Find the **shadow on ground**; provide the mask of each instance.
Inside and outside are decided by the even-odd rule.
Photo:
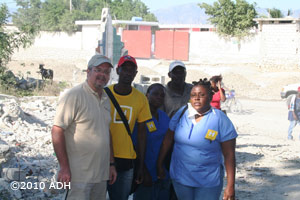
[[[299,190],[300,184],[300,173],[287,173],[292,171],[299,171],[300,162],[300,158],[287,159],[281,162],[284,162],[283,166],[279,166],[288,172],[284,175],[280,175],[273,170],[275,166],[265,167],[261,167],[259,161],[263,157],[267,155],[259,150],[255,153],[243,152],[243,148],[251,146],[252,147],[256,147],[260,149],[267,148],[276,149],[288,145],[262,145],[252,144],[250,145],[237,145],[236,152],[237,167],[237,171],[239,175],[236,179],[236,195],[237,199],[242,200],[289,200],[300,199],[300,194]],[[272,155],[275,159],[276,155]],[[239,172],[243,172],[240,175]]]

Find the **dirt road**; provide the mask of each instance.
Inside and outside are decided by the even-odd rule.
[[[297,137],[300,133],[300,127],[294,128],[294,141],[287,140],[287,131],[289,123],[287,119],[287,109],[284,101],[264,101],[241,99],[244,111],[240,114],[233,114],[229,113],[228,115],[236,127],[239,135],[237,142],[236,154],[237,158],[236,193],[237,198],[241,200],[293,200],[300,199],[300,142]]]

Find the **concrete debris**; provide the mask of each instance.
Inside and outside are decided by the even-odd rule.
[[[18,181],[20,182],[25,180],[26,176],[26,172],[20,169],[16,168],[3,168],[2,173],[2,177],[7,181]]]
[[[36,88],[42,88],[45,82],[44,80],[41,80],[33,78],[28,78],[24,79],[23,77],[20,78],[15,75],[11,70],[9,70],[5,72],[6,77],[12,81],[8,82],[14,87],[19,88],[25,90],[32,90]]]
[[[55,155],[53,149],[51,137],[51,129],[52,125],[58,98],[56,97],[34,97],[12,98],[0,95],[0,152],[0,169],[2,172],[2,177],[0,180],[0,199],[62,199],[64,191],[45,188],[51,183],[55,182],[57,173],[58,163]],[[10,184],[14,181],[25,183],[28,189],[12,190]]]
[[[12,128],[13,124],[13,122],[20,118],[22,119],[24,114],[19,106],[18,102],[14,99],[8,99],[3,101],[2,101],[0,105],[0,111],[1,115],[0,120],[0,127],[7,127]]]
[[[5,159],[9,151],[9,145],[8,145],[3,141],[0,140],[0,160],[3,159]],[[1,165],[1,160],[0,162],[0,167]]]
[[[7,182],[4,178],[0,178],[0,198],[3,199],[20,199],[22,198],[22,194],[20,190],[18,189],[12,190],[9,182]]]

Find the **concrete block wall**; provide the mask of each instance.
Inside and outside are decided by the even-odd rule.
[[[218,34],[214,32],[191,32],[190,35],[190,40],[189,59],[191,62],[210,63],[230,63],[235,62],[245,63],[243,62],[250,63],[255,63],[259,61],[259,37],[257,34],[251,37],[246,38],[239,44],[237,40],[233,38],[227,40],[218,36]]]
[[[300,34],[298,28],[297,30],[297,25],[293,24],[264,24],[262,29],[261,36],[260,51],[262,59],[262,64],[266,64],[289,65],[298,64],[300,60]]]
[[[188,58],[190,62],[203,64],[228,63],[250,63],[259,64],[263,66],[267,64],[276,65],[300,65],[300,41],[299,24],[264,24],[261,32],[255,33],[252,37],[248,37],[239,44],[235,38],[227,40],[219,37],[217,33],[213,32],[190,32],[189,45],[189,54]],[[27,49],[21,49],[15,52],[13,59],[31,59],[35,60],[52,59],[60,60],[61,59],[76,63],[80,60],[86,61],[94,54],[100,35],[100,30],[95,26],[87,26],[82,29],[82,32],[77,32],[71,35],[64,33],[41,32],[39,36],[35,40],[34,45]]]

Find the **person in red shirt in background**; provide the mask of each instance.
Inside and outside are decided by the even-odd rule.
[[[224,102],[225,102],[226,98],[225,93],[225,91],[222,87],[221,89],[222,76],[220,75],[216,76],[214,76],[210,78],[211,86],[214,92],[214,94],[211,102],[211,106],[217,109],[221,110],[221,101]]]

